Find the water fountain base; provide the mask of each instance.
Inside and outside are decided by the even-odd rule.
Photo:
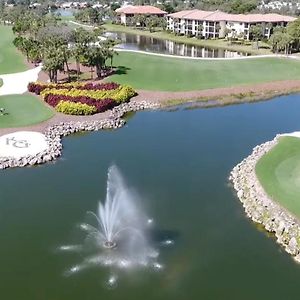
[[[116,247],[117,246],[116,242],[110,241],[105,241],[107,242],[104,242],[103,246],[105,247],[103,248],[111,249]]]

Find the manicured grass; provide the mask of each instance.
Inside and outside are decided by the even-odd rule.
[[[163,57],[144,54],[121,52],[116,57],[114,61],[114,66],[120,66],[119,74],[111,76],[109,80],[116,81],[123,84],[129,84],[137,89],[171,91],[181,91],[196,90],[243,85],[248,85],[258,83],[292,79],[300,79],[300,61],[282,58],[264,58],[237,60],[197,60]]]
[[[25,126],[39,123],[48,119],[52,117],[54,114],[53,110],[47,106],[40,100],[36,97],[28,94],[21,95],[0,96],[0,107],[5,109],[6,115],[0,116],[0,128],[5,128]]]
[[[291,212],[298,217],[300,217],[300,139],[295,137],[282,137],[277,145],[259,160],[256,166],[256,172],[259,180],[267,193],[275,200]]]
[[[253,54],[271,54],[271,50],[267,44],[263,42],[259,42],[261,48],[257,49],[253,48],[253,43],[249,42],[246,44],[230,44],[227,40],[223,39],[200,39],[192,38],[184,36],[176,36],[175,34],[164,31],[151,32],[146,30],[140,30],[140,29],[107,23],[102,26],[108,31],[114,31],[123,32],[148,36],[156,38],[161,39],[171,40],[176,42],[189,44],[201,46],[206,47],[226,49],[234,51],[243,52],[247,52]]]
[[[12,73],[24,71],[28,69],[25,63],[24,62],[24,58],[21,53],[18,52],[14,46],[12,42],[14,38],[13,32],[12,31],[11,26],[8,26],[0,25],[0,74]]]

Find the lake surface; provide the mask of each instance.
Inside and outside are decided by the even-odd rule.
[[[194,57],[227,58],[245,56],[250,54],[220,49],[216,49],[175,42],[168,40],[163,40],[151,37],[125,33],[117,32],[107,32],[106,36],[116,39],[120,40],[121,42],[117,47],[122,49],[137,50],[158,53],[174,55]]]
[[[55,10],[54,9],[54,13],[59,15],[63,17],[71,17],[75,15],[78,11],[78,9],[72,8],[59,8]]]
[[[165,300],[201,299],[266,300],[299,299],[300,266],[291,259],[271,237],[246,218],[241,204],[228,184],[227,180],[230,170],[248,154],[254,146],[271,139],[278,133],[300,130],[300,95],[282,97],[266,102],[207,109],[148,112],[141,112],[130,118],[126,126],[120,130],[73,135],[63,140],[64,150],[62,158],[53,163],[37,167],[0,171],[0,298],[7,300],[94,300],[98,299]],[[134,272],[125,272],[120,274],[117,287],[111,290],[103,285],[108,271],[102,267],[91,269],[66,277],[64,272],[83,259],[79,255],[60,252],[56,249],[62,245],[79,242],[76,225],[85,220],[86,211],[96,211],[99,200],[105,198],[107,169],[113,162],[119,167],[128,183],[140,195],[145,212],[153,218],[157,230],[175,240],[173,246],[160,249],[159,261],[166,267],[160,272],[145,269]]]

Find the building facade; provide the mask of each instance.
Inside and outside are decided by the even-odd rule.
[[[201,38],[224,38],[225,36],[242,37],[246,39],[250,39],[250,27],[259,24],[263,26],[263,33],[266,38],[269,38],[272,33],[272,29],[277,26],[281,26],[285,27],[290,22],[294,21],[297,18],[275,14],[249,14],[245,15],[241,14],[230,14],[219,11],[210,12],[212,11],[192,10],[186,10],[167,15],[167,29],[175,33],[183,35],[200,37]]]
[[[137,6],[127,5],[129,6],[122,7],[116,10],[116,12],[119,18],[120,23],[126,25],[128,24],[128,19],[130,18],[138,15],[155,16],[164,18],[167,14],[167,12],[163,11],[160,9],[156,7],[147,5],[143,6]]]

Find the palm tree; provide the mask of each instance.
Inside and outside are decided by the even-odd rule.
[[[77,75],[78,79],[79,78],[80,72],[80,64],[82,61],[87,50],[88,50],[89,44],[93,41],[94,37],[91,34],[91,33],[86,30],[82,28],[78,28],[75,32],[74,34],[74,38],[75,42],[72,51],[74,57],[76,61]]]

